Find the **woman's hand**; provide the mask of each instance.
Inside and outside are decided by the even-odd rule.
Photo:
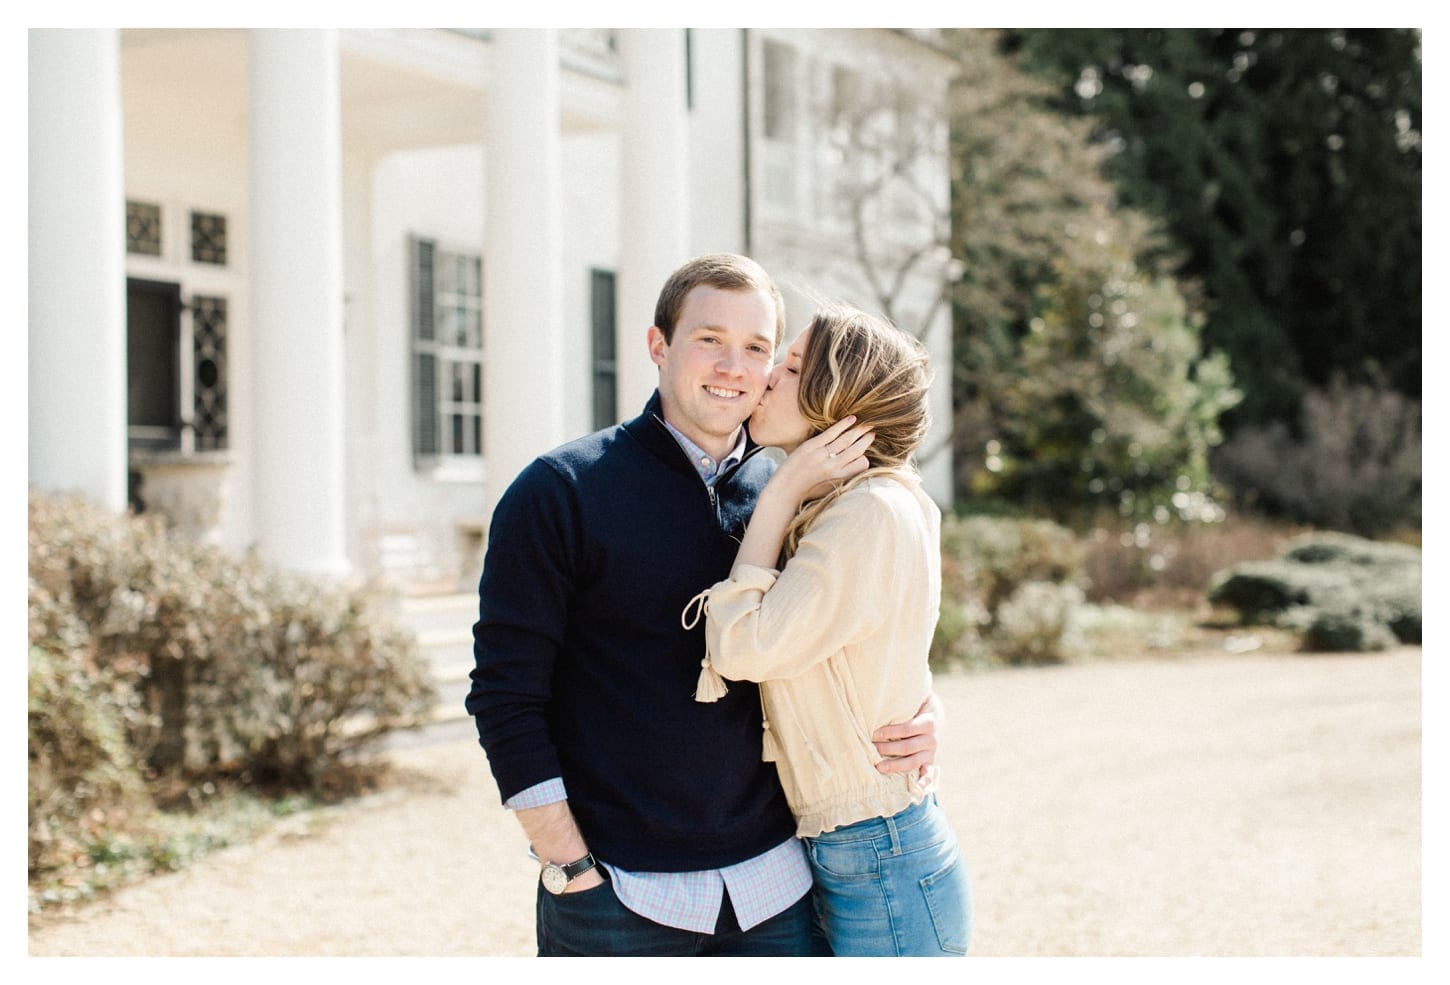
[[[786,532],[803,501],[829,492],[834,482],[849,478],[865,470],[869,464],[864,454],[874,438],[866,427],[855,427],[855,416],[848,416],[795,448],[766,483],[753,512],[735,562],[773,569],[778,562]]]
[[[762,495],[773,494],[784,498],[794,508],[806,501],[829,492],[834,483],[853,477],[870,467],[865,454],[874,439],[874,434],[865,426],[857,426],[855,416],[848,416],[803,443],[790,453],[768,482]]]

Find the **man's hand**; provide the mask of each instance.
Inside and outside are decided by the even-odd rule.
[[[924,776],[928,768],[935,764],[938,745],[938,723],[944,719],[944,708],[936,694],[932,692],[915,717],[904,723],[884,726],[876,730],[872,737],[877,752],[885,758],[876,765],[879,772],[888,773],[915,771]]]
[[[572,880],[564,890],[564,895],[588,890],[600,885],[605,881],[597,863],[594,867]]]
[[[587,852],[584,841],[565,800],[539,807],[520,809],[514,813],[525,831],[534,852],[543,861],[552,861],[559,865],[565,865],[583,857]],[[564,890],[565,894],[580,892],[600,885],[604,880],[597,863],[593,868],[572,880]]]

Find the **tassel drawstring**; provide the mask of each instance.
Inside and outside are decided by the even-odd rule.
[[[698,703],[714,703],[727,694],[728,689],[722,676],[713,668],[707,643],[705,656],[701,663],[701,669],[694,698]],[[709,590],[705,590],[693,597],[682,612],[681,621],[682,627],[687,630],[693,629],[708,612],[708,600]]]
[[[762,699],[763,728],[762,737],[763,752],[762,759],[767,762],[775,762],[781,760],[781,753],[780,746],[768,715],[765,713],[764,704]]]
[[[810,753],[818,778],[823,781],[828,779],[832,776],[833,772],[828,762],[808,736],[803,735],[804,741]]]
[[[709,589],[699,593],[688,602],[682,613],[681,620],[682,627],[687,630],[693,629],[708,610],[708,603]],[[690,614],[693,608],[694,613]]]
[[[712,666],[707,652],[706,658],[702,660],[701,669],[694,698],[698,703],[714,703],[727,694],[728,689],[723,678]]]

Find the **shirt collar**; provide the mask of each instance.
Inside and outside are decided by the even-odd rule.
[[[662,422],[684,451],[703,480],[711,485],[728,469],[743,459],[747,444],[746,429],[742,426],[738,431],[739,436],[736,445],[723,459],[718,462],[710,456],[693,441],[662,417]]]

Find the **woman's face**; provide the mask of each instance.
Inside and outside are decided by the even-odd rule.
[[[779,447],[788,453],[811,436],[811,428],[800,412],[798,399],[799,375],[809,333],[808,329],[801,333],[788,348],[784,360],[772,369],[765,392],[749,421],[749,430],[753,439],[760,444]]]

